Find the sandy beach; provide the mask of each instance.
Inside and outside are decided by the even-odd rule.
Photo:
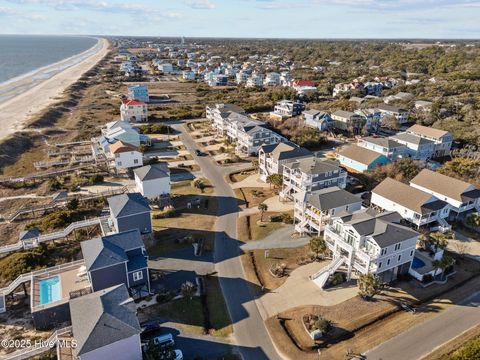
[[[68,67],[49,78],[36,84],[32,87],[1,103],[0,104],[0,141],[12,134],[23,129],[33,115],[46,108],[57,101],[67,87],[76,81],[86,72],[101,60],[108,53],[108,40],[99,38],[99,42],[92,48],[81,54],[76,57],[84,58],[75,64],[75,56],[56,64],[52,64],[52,69],[58,68],[67,64],[73,61],[73,65]],[[25,87],[42,73],[48,72],[48,68],[40,70],[38,74],[32,74],[17,81],[8,84],[12,89]]]

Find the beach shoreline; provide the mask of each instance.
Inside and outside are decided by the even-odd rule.
[[[17,81],[10,81],[0,84],[1,87],[10,87],[12,91],[18,91],[12,97],[0,103],[0,141],[4,140],[13,134],[24,129],[31,119],[38,113],[59,100],[59,98],[69,86],[76,82],[85,73],[97,64],[108,53],[109,43],[106,39],[99,38],[97,44],[81,53],[18,77]],[[37,78],[42,74],[52,72],[60,68],[60,71],[42,81]]]

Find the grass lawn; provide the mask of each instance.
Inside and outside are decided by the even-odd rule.
[[[220,286],[218,278],[215,276],[205,276],[205,287],[207,295],[206,299],[209,312],[211,330],[209,331],[211,335],[223,337],[229,336],[233,332],[233,328]]]
[[[194,297],[191,299],[182,298],[163,304],[157,304],[143,309],[139,309],[138,314],[140,322],[153,319],[160,319],[174,322],[187,331],[196,334],[204,334],[204,316],[202,302],[199,297]]]
[[[269,257],[265,259],[265,250],[255,250],[250,252],[242,257],[242,263],[249,281],[264,287],[269,290],[273,290],[279,287],[287,280],[288,276],[278,278],[271,275],[269,269],[274,265],[285,264],[287,274],[300,266],[298,260],[309,256],[311,252],[308,246],[301,246],[303,247],[279,249],[268,249]],[[253,260],[255,261],[256,271],[253,265]]]
[[[244,170],[232,173],[227,177],[230,182],[233,183],[239,182],[247,178],[247,177],[256,173],[256,170],[252,169],[250,170],[246,169],[248,170]]]
[[[267,188],[257,187],[248,187],[246,188],[234,189],[234,192],[237,199],[241,208],[256,208],[259,204],[263,202],[267,199],[276,195],[277,195],[276,190]]]
[[[263,239],[274,231],[280,229],[286,225],[281,222],[260,222],[261,218],[261,214],[260,213],[247,216],[239,217],[237,223],[237,235],[239,240],[244,241],[255,240],[259,240]],[[264,221],[268,221],[270,216],[281,215],[281,213],[273,212],[266,212],[264,215]]]
[[[148,251],[151,256],[159,256],[177,250],[192,246],[190,242],[182,241],[186,236],[191,236],[205,239],[205,245],[204,250],[209,251],[213,250],[213,246],[215,233],[213,231],[216,218],[217,208],[217,203],[214,197],[208,196],[215,190],[209,184],[208,180],[204,180],[207,184],[203,194],[200,189],[192,187],[189,181],[176,184],[172,189],[172,203],[174,207],[178,212],[177,216],[170,218],[152,219],[152,225],[155,232],[155,239],[147,242]],[[195,197],[202,200],[200,208],[193,207],[187,210],[187,203],[192,201]],[[206,202],[208,199],[208,207]]]

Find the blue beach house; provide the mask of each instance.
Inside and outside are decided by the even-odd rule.
[[[387,164],[391,161],[387,157],[377,152],[355,145],[351,145],[345,147],[339,151],[337,155],[337,159],[341,165],[347,168],[358,172],[362,172],[373,169],[378,166]]]
[[[132,100],[137,100],[145,102],[149,102],[149,95],[147,86],[143,85],[130,85],[132,86],[128,86],[128,98]]]

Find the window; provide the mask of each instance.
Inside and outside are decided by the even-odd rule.
[[[400,249],[401,245],[401,243],[399,243],[395,245],[395,251],[398,251]]]
[[[138,281],[143,279],[143,273],[142,271],[138,271],[133,273],[133,281]]]
[[[398,262],[402,261],[401,260],[402,255],[399,255],[398,258]]]
[[[134,164],[138,164],[138,159],[134,159]]]
[[[379,269],[382,268],[382,262],[379,262],[378,267]]]
[[[388,259],[387,262],[387,266],[390,265],[390,259]]]
[[[117,161],[117,166],[122,166],[122,162],[120,160],[118,163]]]
[[[382,255],[386,255],[387,251],[387,248],[383,248],[381,251],[381,255],[384,256]]]
[[[414,250],[411,250],[410,253],[410,257],[412,257],[414,253]]]

